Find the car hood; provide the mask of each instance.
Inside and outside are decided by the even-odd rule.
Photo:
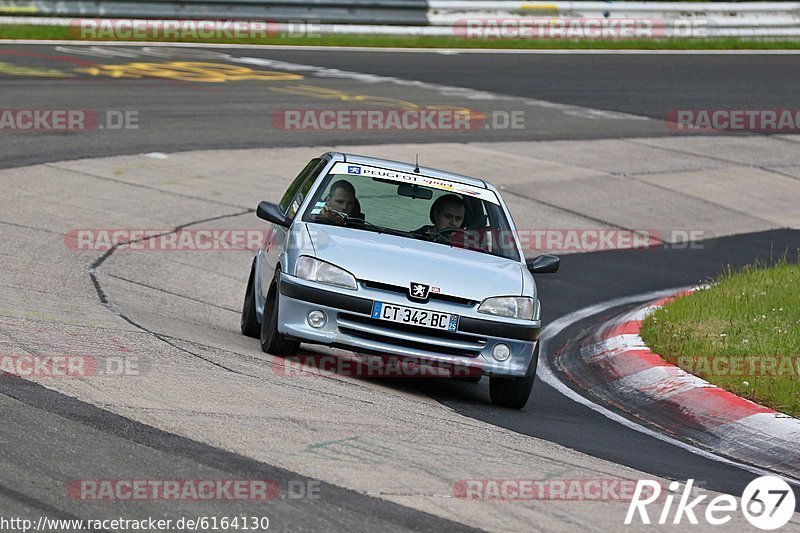
[[[414,239],[342,227],[317,224],[309,224],[307,228],[317,257],[348,270],[359,280],[379,282],[407,288],[411,282],[423,283],[440,289],[440,293],[480,301],[490,296],[513,295],[522,295],[523,283],[523,265],[511,260],[482,253]]]

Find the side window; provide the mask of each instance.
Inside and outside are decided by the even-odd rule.
[[[279,206],[284,213],[288,213],[291,203],[295,196],[298,190],[304,182],[318,166],[321,160],[319,157],[311,160],[294,180],[289,187],[280,201]]]
[[[312,186],[313,186],[322,170],[328,162],[327,160],[321,160],[317,167],[310,173],[305,181],[300,188],[290,205],[287,215],[291,217],[294,217],[302,204]]]

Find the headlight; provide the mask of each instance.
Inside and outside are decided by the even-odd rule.
[[[534,315],[534,302],[532,298],[526,297],[494,297],[486,299],[482,302],[478,309],[479,312],[498,316],[528,320],[532,320]]]
[[[357,285],[355,277],[350,273],[339,267],[323,261],[307,256],[301,256],[298,260],[296,266],[295,274],[298,278],[350,289],[357,289]]]

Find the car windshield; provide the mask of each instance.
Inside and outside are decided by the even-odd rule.
[[[519,255],[508,221],[495,193],[482,187],[388,169],[357,164],[337,163],[324,179],[301,219],[307,222],[345,226],[358,230],[391,234],[489,254],[518,261]]]

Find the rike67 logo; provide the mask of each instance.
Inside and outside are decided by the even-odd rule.
[[[704,516],[705,522],[712,525],[723,525],[731,521],[733,513],[739,509],[750,524],[761,530],[775,530],[787,524],[795,511],[795,495],[790,485],[781,478],[774,476],[762,476],[750,482],[744,489],[740,503],[733,495],[721,494],[706,503]],[[662,498],[661,483],[650,480],[638,480],[624,523],[628,525],[632,524],[638,511],[638,519],[644,524],[656,523],[660,525],[685,523],[683,517],[689,524],[697,525],[700,512],[697,508],[709,495],[698,495],[691,499],[694,480],[690,479],[683,487],[683,491],[678,495],[680,484],[672,481],[668,488],[671,493]],[[649,511],[656,511],[652,521],[647,507],[657,501],[664,506],[652,506]],[[673,512],[676,495],[678,500]]]

